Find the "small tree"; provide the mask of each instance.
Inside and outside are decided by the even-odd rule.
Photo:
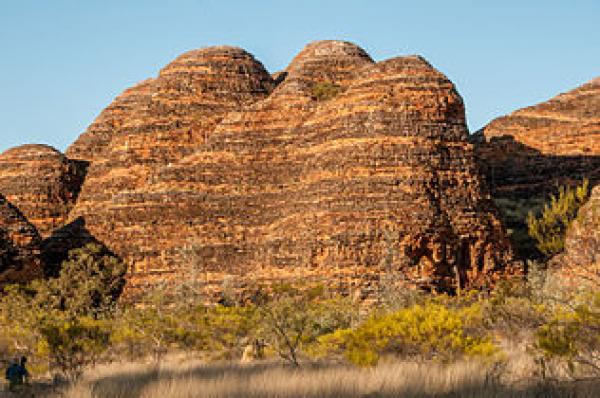
[[[33,295],[32,290],[26,287],[17,285],[11,285],[4,288],[3,294],[0,298],[0,356],[5,358],[25,355],[31,358],[30,365],[34,372],[40,371],[43,372],[47,370],[47,356],[43,354],[41,355],[37,352],[39,343],[44,339],[39,331],[40,320],[47,316],[48,311],[34,304],[32,299]]]
[[[46,282],[32,285],[37,291],[36,299],[41,306],[67,312],[74,316],[89,315],[97,317],[106,312],[112,310],[126,282],[124,277],[127,270],[125,264],[121,261],[105,247],[95,243],[91,243],[83,247],[70,251],[68,258],[62,265],[59,276]]]
[[[348,327],[356,317],[355,308],[349,301],[337,298],[325,298],[323,288],[301,289],[287,285],[281,285],[274,288],[273,298],[265,304],[259,307],[261,333],[266,343],[276,351],[279,357],[295,366],[299,366],[299,352],[303,349],[316,342],[319,336],[330,333],[339,328]]]
[[[589,187],[589,181],[585,180],[581,186],[575,188],[565,187],[560,187],[558,196],[552,195],[549,203],[544,206],[542,213],[539,218],[530,212],[527,217],[527,223],[530,236],[537,242],[536,247],[548,258],[563,251],[565,242],[565,235],[568,228],[577,215],[579,209],[587,201],[590,192]]]
[[[71,382],[76,381],[81,375],[85,368],[96,363],[100,355],[108,349],[110,334],[110,323],[89,317],[63,318],[54,316],[45,320],[39,329],[44,339],[40,343],[38,349],[40,353],[46,353],[49,358],[51,367],[59,370]]]
[[[550,320],[538,328],[534,347],[543,355],[544,362],[555,359],[567,365],[567,369],[574,375],[579,371],[600,377],[600,295],[597,291],[585,294],[580,304],[573,306],[567,306],[557,309]]]
[[[111,340],[117,349],[123,348],[131,359],[143,356],[150,352],[156,363],[160,362],[169,349],[176,347],[191,332],[182,327],[186,314],[190,308],[181,306],[168,295],[170,290],[167,282],[151,287],[137,305],[120,308],[117,314]]]
[[[96,244],[91,244],[82,248],[71,251],[68,260],[63,263],[59,276],[53,279],[34,281],[26,286],[14,286],[6,287],[4,296],[0,300],[0,333],[5,336],[6,348],[12,353],[32,356],[36,367],[43,362],[56,369],[68,379],[73,380],[80,375],[83,367],[95,363],[100,353],[107,349],[110,323],[104,320],[111,314],[124,284],[125,266],[105,248]]]

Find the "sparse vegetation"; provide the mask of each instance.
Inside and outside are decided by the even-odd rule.
[[[587,201],[590,192],[589,183],[586,179],[582,185],[574,188],[568,187],[560,187],[558,195],[552,195],[549,202],[544,207],[539,218],[530,212],[527,217],[527,223],[530,236],[535,239],[537,248],[548,258],[564,250],[564,243],[566,231],[573,220],[577,217],[577,213],[580,207]]]
[[[546,391],[563,392],[558,382],[600,378],[600,325],[600,299],[597,286],[572,289],[550,273],[543,264],[529,263],[529,277],[502,281],[491,293],[465,292],[458,296],[428,295],[388,289],[385,306],[360,310],[356,302],[329,292],[321,286],[284,284],[257,287],[251,302],[236,302],[234,292],[224,305],[204,305],[201,286],[180,288],[164,283],[147,290],[137,303],[115,305],[116,294],[122,286],[123,265],[97,247],[91,246],[72,253],[58,278],[25,286],[9,286],[0,300],[0,351],[4,357],[26,354],[31,358],[31,371],[38,375],[57,374],[71,383],[64,396],[204,396],[205,391],[213,391],[215,396],[284,396],[308,394],[312,396],[357,396],[370,393],[360,383],[341,390],[337,387],[348,380],[362,380],[393,396],[399,392],[421,396],[470,393],[528,397]],[[94,377],[94,367],[117,360],[143,361],[152,359],[153,368],[142,367],[131,375],[116,372],[107,379]],[[415,383],[406,375],[380,385],[375,377],[388,378],[390,369],[409,373],[425,366],[436,371],[427,384]],[[255,344],[263,349],[266,358],[242,368],[230,363],[223,368],[221,360],[238,361],[247,348]],[[167,372],[171,357],[176,354],[203,360],[196,370],[185,371],[177,369]],[[271,386],[277,378],[296,383],[291,391]],[[515,344],[522,348],[518,355],[523,367],[515,371],[513,360]],[[475,379],[467,377],[462,370],[477,368]],[[515,390],[516,374],[523,378],[518,384],[531,387]],[[580,381],[563,388],[575,390],[583,388]],[[229,383],[210,379],[217,375]],[[371,373],[362,372],[362,367],[370,367]],[[87,368],[89,376],[81,378]],[[292,372],[285,364],[298,370]]]
[[[520,197],[495,197],[494,201],[499,210],[505,227],[514,249],[520,258],[529,259],[535,259],[543,257],[536,246],[536,242],[529,234],[527,223],[528,213],[539,214],[543,208],[546,198],[543,196],[536,196]]]
[[[51,397],[76,398],[140,397],[149,398],[182,397],[275,398],[307,397],[312,398],[353,398],[366,397],[451,398],[466,397],[523,398],[560,397],[597,398],[600,386],[598,381],[550,383],[539,383],[534,379],[528,378],[527,370],[531,365],[530,359],[521,353],[511,353],[501,378],[495,378],[498,367],[493,364],[485,364],[464,361],[448,364],[415,363],[401,361],[381,364],[373,368],[365,369],[337,364],[322,364],[301,368],[284,367],[276,363],[269,362],[247,365],[227,363],[207,363],[196,361],[184,361],[180,358],[174,358],[159,369],[151,365],[135,363],[116,366],[102,366],[89,373],[82,381],[61,391]]]
[[[330,81],[325,81],[316,83],[312,86],[311,93],[313,99],[319,101],[326,101],[331,99],[338,95],[341,91],[341,86],[338,85]]]
[[[373,316],[354,329],[341,329],[323,337],[321,341],[328,349],[341,351],[350,362],[360,366],[373,366],[377,364],[382,355],[388,354],[419,361],[436,359],[447,362],[466,356],[489,357],[498,351],[482,327],[482,313],[479,305],[475,304],[461,308],[450,308],[438,303],[430,302],[425,305],[417,305],[389,314]]]
[[[86,366],[94,364],[107,349],[112,327],[111,321],[117,299],[124,284],[125,266],[104,248],[96,244],[90,244],[82,248],[71,251],[68,259],[63,263],[60,275],[56,278],[33,282],[27,286],[8,286],[0,298],[0,335],[4,336],[0,350],[8,357],[26,355],[32,359],[30,363],[35,373],[42,373],[49,370],[71,380],[75,380]]]
[[[356,315],[352,304],[346,300],[339,298],[325,298],[321,287],[303,290],[289,285],[282,285],[275,288],[274,295],[271,299],[259,308],[261,334],[270,347],[277,353],[279,357],[296,366],[299,366],[299,354],[300,350],[314,344],[320,336],[350,326]]]

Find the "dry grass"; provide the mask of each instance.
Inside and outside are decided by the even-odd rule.
[[[513,362],[500,379],[490,377],[490,367],[474,362],[466,362],[449,365],[408,363],[401,362],[382,364],[372,369],[360,369],[338,364],[326,364],[307,366],[297,369],[286,367],[273,363],[260,363],[245,366],[231,363],[209,364],[191,361],[184,363],[170,362],[158,368],[152,365],[138,364],[116,364],[97,368],[76,385],[49,396],[70,398],[105,397],[117,398],[214,397],[301,397],[310,398],[349,397],[434,397],[438,398],[463,397],[521,397],[525,398],[558,397],[597,398],[600,394],[600,383],[542,384],[534,383],[527,370],[531,367],[523,359]]]

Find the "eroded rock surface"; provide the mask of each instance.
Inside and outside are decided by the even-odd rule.
[[[485,174],[495,200],[503,211],[507,226],[511,229],[517,248],[525,258],[532,251],[532,242],[528,240],[524,223],[527,212],[539,210],[550,194],[556,193],[558,186],[580,184],[586,178],[590,180],[592,186],[600,182],[600,77],[575,89],[537,105],[521,109],[491,122],[488,126],[472,136],[471,140],[475,143],[480,166]]]
[[[116,132],[119,132],[124,123],[131,118],[134,112],[144,109],[151,101],[152,96],[156,91],[156,87],[154,79],[147,79],[126,90],[121,94],[106,108],[101,113],[87,129],[67,150],[66,154],[69,158],[83,160],[90,162],[102,158],[104,151]]]
[[[596,186],[592,191],[589,201],[579,210],[577,218],[573,222],[567,232],[565,243],[565,252],[559,258],[561,263],[565,266],[596,273],[595,274],[600,279],[600,186]]]
[[[77,199],[85,175],[87,163],[70,160],[54,148],[44,145],[25,145],[5,151],[0,155],[0,193],[21,210],[23,214],[38,230],[42,237],[48,237],[53,230],[64,224]]]
[[[216,294],[224,280],[235,278],[245,283],[295,278],[324,282],[343,291],[368,296],[377,293],[383,275],[395,274],[399,283],[412,283],[443,291],[491,282],[510,264],[512,254],[492,204],[479,177],[471,145],[467,141],[463,102],[451,82],[420,57],[400,57],[375,64],[364,50],[349,42],[327,41],[309,44],[274,81],[258,61],[240,48],[220,47],[191,51],[169,64],[151,84],[154,93],[128,110],[100,156],[93,161],[77,205],[70,218],[83,220],[87,230],[128,262],[133,285],[169,275],[188,278],[199,269],[209,291]],[[319,83],[336,88],[333,98],[314,96]]]
[[[28,282],[45,274],[40,259],[40,237],[35,227],[27,221],[20,211],[0,194],[0,288],[6,284]]]

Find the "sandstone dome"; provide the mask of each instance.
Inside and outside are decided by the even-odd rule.
[[[46,145],[31,145],[21,146],[7,150],[0,155],[0,192],[11,202],[18,207],[23,214],[38,230],[43,237],[47,237],[51,231],[64,223],[77,198],[85,173],[86,165],[80,162],[71,161],[56,149]]]
[[[185,276],[187,260],[184,252],[191,240],[200,248],[203,268],[210,274],[210,291],[216,292],[227,275],[243,279],[247,283],[295,278],[335,283],[338,290],[369,297],[376,296],[385,275],[394,274],[401,281],[444,291],[491,282],[511,263],[511,252],[489,196],[480,179],[466,129],[463,102],[453,83],[420,57],[400,57],[376,63],[359,47],[348,42],[324,41],[310,44],[295,57],[277,87],[259,62],[241,49],[224,47],[187,52],[160,71],[149,104],[124,121],[107,146],[104,158],[93,162],[77,206],[70,216],[83,219],[90,232],[130,264],[130,287],[164,274]],[[318,82],[330,82],[341,88],[336,96],[322,101],[311,96],[311,90]],[[391,263],[386,263],[386,252],[398,253]]]
[[[26,219],[16,207],[6,200],[4,196],[0,194],[0,289],[4,284],[13,283],[28,282],[32,280],[43,276],[44,272],[40,258],[40,237],[35,227],[26,220]]]

